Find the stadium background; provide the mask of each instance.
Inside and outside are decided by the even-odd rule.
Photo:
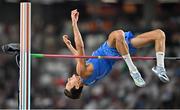
[[[122,29],[125,31],[132,31],[135,35],[154,29],[162,29],[166,35],[166,56],[170,56],[175,57],[180,56],[180,52],[179,48],[180,44],[180,4],[179,0],[100,0],[32,0],[32,53],[46,53],[71,54],[63,42],[62,37],[63,34],[68,34],[73,43],[73,38],[70,15],[71,10],[76,9],[80,12],[80,16],[78,24],[84,41],[86,54],[91,56],[91,52],[96,49],[99,45],[107,39],[107,35],[113,30]],[[166,68],[171,81],[167,84],[161,83],[157,77],[152,73],[151,69],[155,63],[154,61],[136,61],[135,63],[145,79],[148,85],[142,89],[135,86],[128,72],[127,67],[123,61],[119,61],[114,67],[110,75],[100,81],[94,86],[84,88],[82,97],[78,100],[71,100],[63,95],[64,86],[63,82],[73,73],[75,73],[75,62],[71,59],[48,59],[32,59],[32,76],[31,81],[32,85],[31,90],[31,108],[41,108],[52,109],[61,108],[100,109],[130,109],[134,108],[138,109],[149,108],[180,108],[180,61],[165,61]],[[0,61],[0,108],[17,108],[18,100],[17,101],[18,91],[18,67],[13,56],[1,54]],[[0,45],[13,42],[19,43],[19,8],[20,8],[18,0],[0,0]],[[139,50],[135,55],[142,56],[155,56],[153,45],[150,45]]]

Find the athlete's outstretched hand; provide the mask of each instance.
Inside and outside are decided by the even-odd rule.
[[[63,35],[63,41],[64,41],[66,45],[70,45],[71,43],[72,42],[68,39],[68,35]]]
[[[71,12],[71,17],[72,23],[73,25],[77,23],[78,21],[79,15],[79,11],[78,13],[77,9],[73,10]]]

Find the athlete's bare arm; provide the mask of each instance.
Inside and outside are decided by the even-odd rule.
[[[68,38],[68,35],[63,35],[63,40],[66,45],[70,51],[71,51],[73,55],[78,55],[78,51],[72,46],[71,42]],[[78,59],[76,57],[76,62],[78,62]]]
[[[74,10],[71,12],[72,28],[73,26],[74,39],[76,47],[76,49],[78,53],[78,55],[83,56],[85,55],[84,46],[84,45],[79,29],[77,24],[79,16],[79,12],[76,10],[78,9]],[[90,66],[86,66],[85,59],[79,58],[77,62],[76,70],[78,74],[82,77],[86,78],[91,72],[91,68],[88,67]]]
[[[80,32],[77,24],[79,16],[79,12],[77,10],[73,10],[71,13],[72,27],[73,27],[74,39],[76,47],[77,50],[79,55],[85,55],[84,49],[84,45]],[[79,60],[83,60],[85,59],[81,59]]]

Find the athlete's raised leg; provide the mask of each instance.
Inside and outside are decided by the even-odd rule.
[[[154,43],[155,44],[155,48],[157,61],[157,66],[153,67],[152,69],[155,74],[159,77],[161,81],[166,82],[170,81],[169,80],[169,79],[166,74],[166,71],[164,65],[165,48],[165,42],[166,38],[165,34],[162,30],[158,29],[155,30],[141,34],[131,40],[131,43],[134,47],[139,48],[144,47],[146,45]]]
[[[155,43],[155,51],[158,52],[165,52],[165,34],[162,30],[158,29],[155,30],[147,32],[144,33],[139,35],[131,40],[132,45],[137,48],[139,48],[143,47],[148,44]]]
[[[111,33],[109,36],[108,41],[107,41],[110,46],[115,47],[120,54],[121,54],[125,61],[129,69],[130,73],[130,74],[132,77],[134,81],[137,86],[141,87],[145,86],[145,82],[138,71],[136,67],[132,61],[132,60],[129,53],[128,47],[125,40],[125,35],[123,31],[121,30],[117,30],[112,32]]]

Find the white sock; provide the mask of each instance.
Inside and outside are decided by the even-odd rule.
[[[131,73],[132,72],[137,72],[138,71],[135,65],[134,65],[130,56],[130,54],[126,54],[128,55],[124,55],[122,56],[126,63]]]
[[[156,52],[157,64],[157,66],[164,67],[164,59],[165,53],[163,52]]]

